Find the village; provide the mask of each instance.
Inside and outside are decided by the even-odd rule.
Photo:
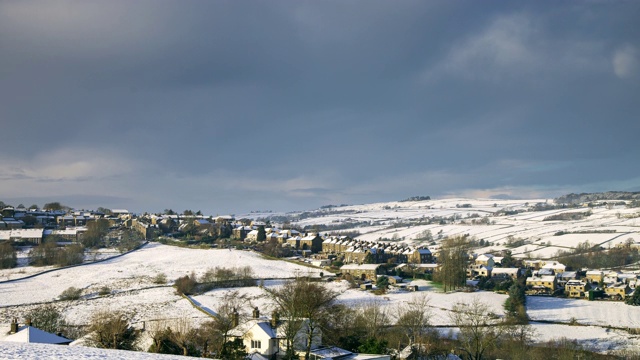
[[[41,244],[49,238],[54,238],[62,244],[80,243],[87,229],[87,225],[99,220],[108,222],[110,232],[104,233],[107,239],[115,230],[124,228],[135,231],[143,241],[177,237],[194,243],[209,239],[211,246],[228,246],[232,242],[240,248],[258,249],[257,245],[271,243],[284,249],[283,255],[344,275],[348,275],[361,282],[376,282],[378,276],[388,276],[393,285],[401,285],[401,279],[397,274],[432,278],[438,271],[438,245],[421,244],[410,245],[392,241],[375,241],[355,239],[349,236],[291,229],[282,229],[264,222],[248,219],[237,220],[231,216],[206,216],[192,213],[180,214],[136,215],[121,209],[109,210],[108,214],[95,211],[77,211],[47,210],[5,207],[0,218],[0,242],[7,241],[28,246]],[[640,272],[633,270],[585,268],[575,269],[569,268],[557,260],[512,257],[510,249],[492,253],[478,253],[469,247],[465,286],[475,288],[489,280],[493,283],[516,280],[524,277],[528,295],[563,296],[573,298],[623,301],[631,297],[640,279]],[[640,242],[627,241],[616,246],[638,253]]]
[[[596,214],[615,213],[602,218],[623,223],[625,233],[612,232],[593,219],[598,228],[591,233],[606,239],[598,249],[598,257],[615,252],[627,254],[630,263],[614,268],[571,267],[562,262],[575,263],[574,255],[534,258],[532,254],[553,247],[547,238],[523,239],[522,234],[501,223],[524,217],[548,218],[549,214],[585,212],[580,206],[537,212],[529,210],[534,206],[526,202],[494,202],[471,200],[460,205],[460,200],[424,201],[376,204],[344,209],[319,209],[315,220],[277,222],[261,213],[253,216],[206,216],[196,212],[149,214],[135,214],[123,209],[95,211],[55,210],[18,207],[4,207],[0,221],[0,241],[19,249],[15,267],[24,268],[31,262],[30,249],[54,243],[61,249],[84,244],[93,249],[116,247],[126,239],[135,240],[132,247],[121,250],[126,257],[155,250],[154,244],[162,244],[163,249],[210,249],[228,251],[232,254],[250,254],[283,260],[303,267],[285,271],[262,273],[256,278],[290,276],[314,269],[314,278],[339,284],[336,293],[349,294],[355,289],[381,299],[414,294],[459,294],[495,292],[502,300],[492,306],[501,308],[508,290],[515,284],[522,284],[530,298],[540,298],[534,304],[543,304],[546,298],[574,299],[614,304],[634,304],[634,295],[638,279],[637,262],[638,244],[634,228],[626,224],[634,221],[636,210],[618,203],[617,207],[604,204],[593,205],[588,209]],[[241,314],[228,313],[232,325],[228,332],[243,340],[246,353],[268,357],[287,348],[277,340],[281,335],[277,332],[284,319],[274,318],[276,312],[264,312],[270,308],[259,301],[258,306],[242,309]],[[357,359],[388,359],[387,355],[358,353],[335,346],[328,333],[312,345],[316,359],[332,356]],[[452,267],[441,254],[448,254],[445,245],[452,238],[464,243],[463,260],[455,264],[462,277],[441,289],[438,284],[445,283],[443,267],[450,273]],[[541,224],[539,228],[552,235],[579,227],[584,235],[585,219]],[[355,216],[367,217],[375,231],[368,232],[366,227],[359,227],[360,235],[350,228],[345,231],[327,229],[327,224],[352,223]],[[186,291],[184,295],[195,307],[214,308],[221,299]],[[22,328],[37,332],[27,319],[9,316],[14,338],[25,338]],[[25,275],[15,272],[5,277],[8,281],[18,280]],[[234,266],[251,266],[256,260],[234,262]],[[173,275],[168,282],[175,287],[181,277]],[[472,231],[498,235],[481,238]],[[98,244],[91,240],[97,230],[101,240]],[[2,304],[5,308],[19,305],[20,301]],[[97,260],[84,258],[84,265]],[[479,217],[475,211],[491,214]],[[37,267],[28,271],[37,275]],[[86,289],[90,300],[93,293]],[[260,338],[249,334],[261,333]],[[302,349],[307,342],[296,346]],[[405,218],[397,216],[403,211]],[[252,281],[262,284],[266,280]]]

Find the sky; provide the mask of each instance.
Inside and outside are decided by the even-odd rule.
[[[261,210],[289,211],[313,209],[327,204],[355,204],[399,200],[412,196],[548,198],[570,193],[616,190],[640,192],[640,1],[333,1],[202,1],[190,0],[0,1],[0,199],[6,203],[29,205],[57,201],[77,209],[124,208],[136,212],[191,209],[219,215]]]

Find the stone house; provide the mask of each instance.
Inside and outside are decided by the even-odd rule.
[[[322,251],[322,246],[323,240],[318,234],[310,233],[300,239],[297,249],[304,250],[309,250],[313,253],[318,253]]]
[[[604,290],[606,295],[608,295],[611,299],[616,300],[624,300],[632,291],[628,284],[621,283],[612,284],[613,285],[606,286]]]
[[[598,284],[604,280],[604,273],[600,270],[590,270],[586,272],[585,277],[589,282]]]
[[[377,264],[348,264],[343,266],[339,269],[343,275],[350,274],[354,279],[365,280],[376,280],[381,265]]]
[[[512,279],[515,280],[519,277],[522,276],[522,270],[518,268],[500,268],[496,267],[491,270],[491,277],[502,277],[507,278],[507,277]]]
[[[541,295],[545,294],[550,295],[554,293],[557,287],[557,280],[555,276],[551,275],[536,275],[538,276],[527,277],[526,282],[527,294],[534,295]]]
[[[472,264],[468,266],[466,271],[467,277],[472,279],[476,277],[491,277],[492,271],[493,269],[482,264]]]
[[[430,250],[425,248],[419,248],[421,249],[416,249],[412,251],[408,254],[408,261],[409,263],[420,264],[432,263],[433,262],[433,258],[432,254]]]
[[[493,268],[495,265],[494,256],[491,254],[480,254],[475,260],[475,264],[480,265],[484,265],[485,267],[489,267]]]
[[[591,288],[590,283],[585,281],[579,280],[568,280],[564,286],[565,295],[571,298],[584,298],[587,296],[588,292]]]

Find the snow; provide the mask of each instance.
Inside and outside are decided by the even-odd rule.
[[[0,301],[1,306],[36,303],[54,301],[68,286],[84,289],[86,294],[96,292],[102,287],[106,286],[119,292],[134,290],[144,287],[154,286],[151,279],[163,272],[171,283],[177,278],[194,272],[198,276],[215,267],[235,267],[250,266],[255,277],[264,278],[293,277],[296,273],[317,276],[322,270],[282,261],[269,260],[253,252],[230,249],[221,250],[215,249],[204,250],[175,247],[159,244],[149,244],[139,250],[118,258],[99,263],[64,269],[16,282],[0,284],[0,289],[3,295]]]
[[[21,360],[28,359],[51,360],[67,359],[90,360],[98,359],[125,360],[185,360],[194,358],[172,355],[153,354],[151,353],[117,350],[112,350],[93,348],[43,344],[30,344],[6,342],[0,342],[0,359],[5,360]]]
[[[249,298],[244,314],[258,307],[263,315],[268,315],[274,308],[260,286],[231,289],[217,289],[190,298],[206,312],[200,311],[170,286],[176,278],[192,273],[198,276],[213,267],[236,267],[249,266],[265,288],[281,286],[285,278],[308,274],[317,277],[322,270],[287,261],[269,260],[254,252],[224,249],[196,249],[175,247],[152,243],[139,250],[108,261],[60,270],[19,281],[0,284],[0,328],[8,328],[9,320],[43,303],[53,302],[65,288],[72,286],[83,289],[83,298],[76,301],[54,302],[71,325],[87,324],[93,313],[104,309],[124,311],[135,325],[170,319],[189,318],[197,325],[208,320],[223,297],[233,290]],[[548,259],[560,250],[567,251],[586,241],[606,247],[624,243],[628,238],[640,243],[640,220],[637,209],[599,207],[591,209],[593,215],[576,221],[542,221],[545,217],[565,212],[583,212],[590,209],[560,209],[536,212],[529,211],[507,216],[492,215],[500,209],[523,210],[546,199],[518,200],[470,199],[451,199],[382,203],[336,207],[324,210],[293,225],[332,224],[365,221],[373,226],[352,228],[362,233],[357,239],[373,241],[396,236],[399,243],[414,244],[416,236],[429,229],[437,243],[442,237],[468,234],[489,244],[477,253],[484,253],[492,249],[504,249],[509,237],[525,240],[525,245],[510,249],[514,256]],[[628,306],[620,302],[605,302],[529,296],[527,313],[534,322],[537,341],[545,341],[561,337],[575,339],[600,351],[640,346],[640,339],[625,332],[625,328],[640,328],[640,308]],[[393,318],[399,308],[417,296],[428,296],[432,325],[451,326],[450,313],[455,303],[471,301],[473,297],[488,305],[492,313],[502,316],[506,295],[489,292],[466,293],[462,292],[443,293],[427,281],[419,280],[411,283],[419,286],[419,292],[410,292],[393,288],[384,296],[353,288],[345,281],[330,282],[326,285],[339,293],[338,302],[354,308],[374,301],[384,307]],[[141,353],[103,354],[96,349],[62,350],[80,352],[75,354],[59,354],[35,347],[27,358],[114,358],[149,359],[174,358]],[[21,268],[0,270],[0,281],[22,277],[49,269],[25,266],[25,252],[19,254]],[[24,358],[27,350],[24,345],[0,343],[0,359]],[[417,223],[430,217],[458,217],[455,222],[423,224]],[[489,215],[490,224],[471,224],[470,214]],[[167,284],[156,284],[152,281],[159,273],[167,276]],[[114,254],[103,250],[91,258],[101,259]],[[108,296],[97,295],[102,286],[112,290]],[[251,215],[245,217],[276,215],[268,213]],[[560,230],[566,235],[555,236]],[[462,209],[461,204],[471,204]]]
[[[532,320],[543,320],[568,323],[575,320],[578,324],[587,325],[609,326],[623,328],[640,328],[640,307],[626,305],[622,302],[604,301],[590,301],[578,299],[569,299],[561,298],[529,296],[527,299],[527,312]]]

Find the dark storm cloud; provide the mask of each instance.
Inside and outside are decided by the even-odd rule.
[[[640,174],[629,165],[640,153],[635,138],[640,131],[638,102],[640,91],[640,26],[636,23],[640,6],[633,2],[597,3],[465,3],[409,1],[237,2],[22,1],[0,3],[0,110],[3,146],[16,150],[0,165],[20,171],[2,172],[3,184],[24,187],[22,195],[94,194],[91,184],[130,202],[128,207],[155,210],[170,207],[196,207],[220,212],[254,208],[309,208],[320,204],[388,200],[416,194],[450,194],[481,189],[543,190],[593,188],[632,183]],[[29,189],[29,180],[60,179],[61,186]],[[16,193],[0,190],[0,199]],[[79,189],[78,178],[89,184]]]

